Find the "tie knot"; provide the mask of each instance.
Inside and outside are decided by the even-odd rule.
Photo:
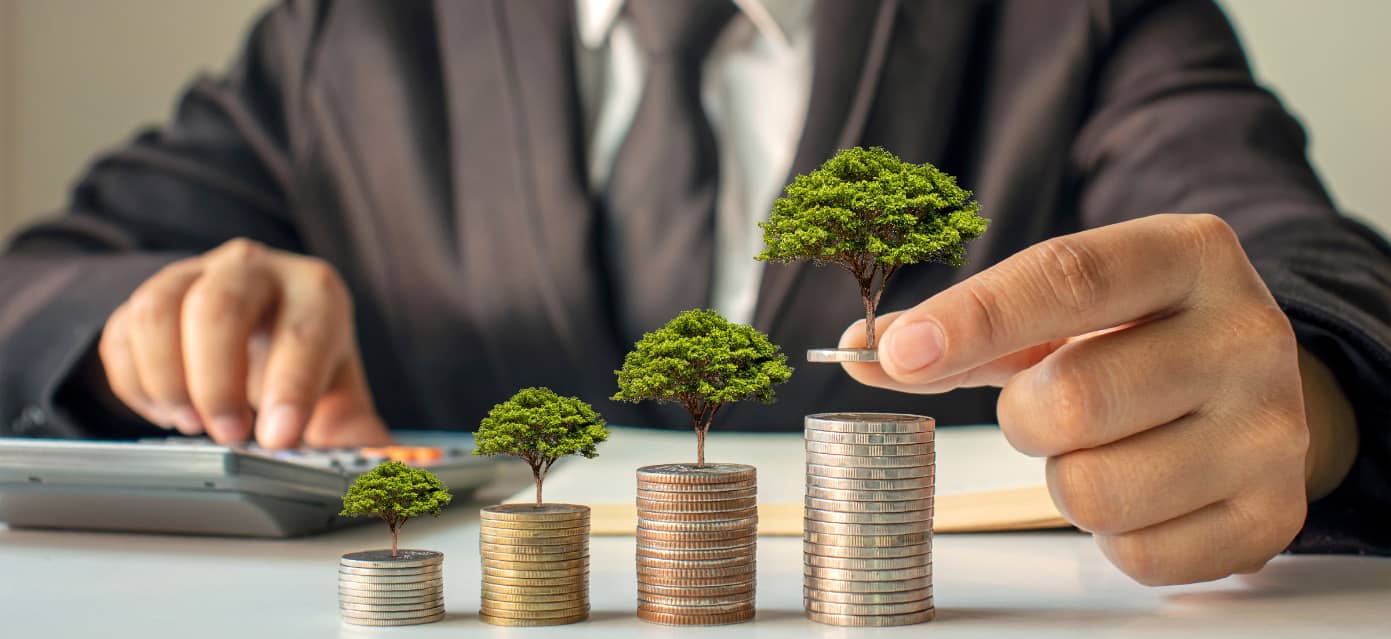
[[[639,46],[650,55],[675,55],[690,59],[703,59],[719,33],[737,9],[732,0],[627,0],[624,9],[633,27]]]

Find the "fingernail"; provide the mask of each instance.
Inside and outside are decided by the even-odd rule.
[[[196,435],[204,432],[204,427],[202,422],[197,413],[191,408],[186,406],[182,406],[173,409],[167,413],[168,416],[179,431],[186,435]]]
[[[887,337],[889,354],[900,369],[906,372],[913,371],[926,367],[939,359],[944,349],[942,331],[935,321],[927,320],[912,323],[901,326],[895,325]]]
[[[263,415],[257,429],[258,439],[265,444],[292,446],[298,438],[297,433],[299,422],[299,412],[293,405],[281,404],[273,407]]]
[[[220,443],[241,443],[246,437],[245,418],[233,415],[220,415],[212,418],[209,422],[209,434]]]

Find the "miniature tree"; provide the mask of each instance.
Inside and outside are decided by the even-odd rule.
[[[865,148],[844,149],[808,175],[798,175],[776,202],[769,220],[759,224],[764,232],[765,249],[756,259],[783,263],[810,259],[815,265],[835,264],[850,273],[858,282],[866,319],[866,348],[875,349],[875,312],[888,282],[903,266],[923,262],[936,262],[958,267],[964,262],[966,243],[984,233],[989,221],[979,216],[979,204],[971,198],[971,192],[956,185],[955,178],[930,164],[908,164],[881,147]]]
[[[536,505],[541,506],[544,476],[558,459],[575,453],[592,460],[597,454],[597,445],[608,438],[604,421],[589,404],[576,397],[561,396],[547,388],[523,388],[507,401],[495,405],[481,423],[475,437],[475,455],[509,454],[520,458],[530,466],[534,478]]]
[[[678,404],[690,414],[697,437],[697,466],[704,466],[705,436],[717,411],[726,404],[749,399],[771,404],[774,399],[773,386],[789,380],[792,371],[780,349],[763,334],[750,326],[733,324],[713,310],[689,310],[679,315],[662,328],[644,335],[627,355],[622,368],[616,372],[620,391],[611,399],[632,402],[653,400]]]
[[[386,522],[392,534],[392,557],[397,556],[399,535],[401,529],[409,519],[427,513],[436,517],[452,498],[448,490],[434,474],[427,470],[412,467],[400,462],[386,461],[359,477],[349,488],[343,499],[343,509],[339,515],[352,516],[377,516]]]

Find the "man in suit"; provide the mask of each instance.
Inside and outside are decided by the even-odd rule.
[[[935,415],[942,424],[997,421],[1020,451],[1046,457],[1054,501],[1125,572],[1150,585],[1194,581],[1255,569],[1280,550],[1389,550],[1387,525],[1357,513],[1390,503],[1391,249],[1370,230],[1339,215],[1305,160],[1301,129],[1253,79],[1223,15],[1208,1],[1033,2],[932,0],[600,0],[349,2],[297,0],[275,8],[260,21],[232,72],[189,88],[172,122],[99,159],[81,179],[64,214],[18,234],[0,263],[0,429],[29,436],[130,436],[160,426],[229,443],[254,437],[267,446],[368,444],[386,438],[386,425],[465,429],[519,385],[544,385],[598,402],[613,391],[612,371],[635,338],[684,308],[709,305],[763,330],[791,353],[862,335],[850,283],[831,269],[758,265],[758,224],[789,175],[808,172],[840,147],[881,144],[912,162],[932,161],[973,189],[992,225],[959,271],[922,265],[898,275],[884,308],[880,365],[801,366],[774,406],[736,406],[720,418],[725,427],[797,430],[802,414],[825,410],[901,410]],[[681,421],[648,406],[602,405],[612,422],[673,426]]]

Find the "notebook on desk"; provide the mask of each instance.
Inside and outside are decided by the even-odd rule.
[[[1068,525],[1055,508],[1044,484],[1044,461],[1019,454],[1009,446],[996,426],[939,427],[936,436],[936,487],[934,529],[939,533],[1026,530],[1064,527]],[[634,535],[636,523],[635,501],[636,493],[635,469],[643,465],[687,461],[695,457],[695,438],[692,432],[610,427],[611,438],[624,440],[623,452],[609,454],[601,444],[598,460],[568,459],[550,472],[545,483],[545,501],[587,504],[592,507],[592,535]],[[759,469],[759,532],[763,535],[801,536],[804,477],[803,441],[800,433],[744,433],[711,431],[707,439],[707,460],[753,464]],[[533,490],[527,487],[506,501],[525,502],[534,498]]]

